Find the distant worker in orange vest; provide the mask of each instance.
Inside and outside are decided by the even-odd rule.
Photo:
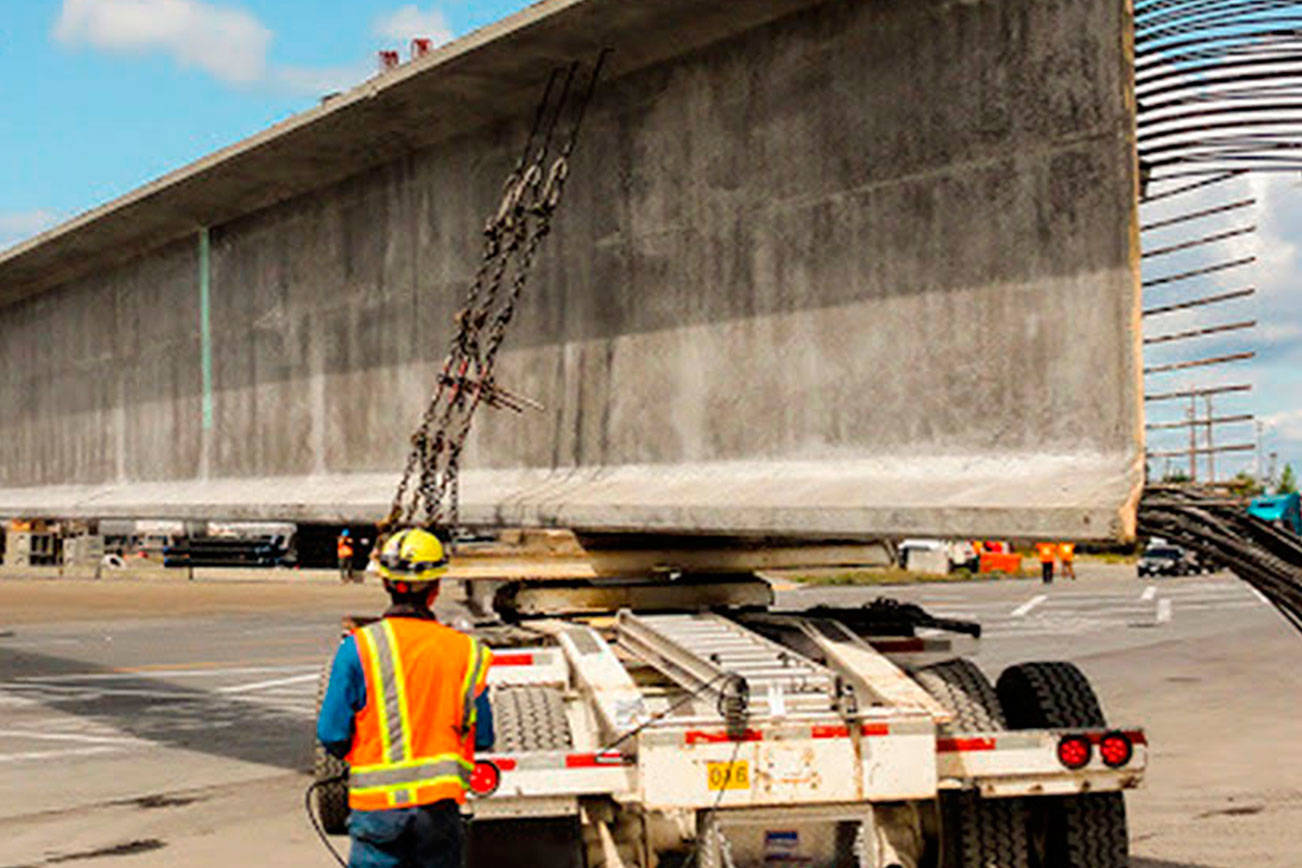
[[[1067,542],[1063,542],[1059,544],[1059,555],[1062,565],[1062,570],[1064,577],[1076,580],[1076,576],[1074,568],[1074,561],[1075,543]]]
[[[343,529],[337,540],[337,558],[341,582],[347,583],[352,581],[354,569],[353,564],[354,550],[349,529]]]
[[[1057,546],[1050,542],[1036,543],[1036,549],[1042,572],[1042,580],[1044,584],[1052,584],[1054,577],[1054,571],[1057,552]]]
[[[417,866],[421,868],[461,868],[464,845],[460,807],[465,801],[476,749],[492,748],[494,723],[485,688],[492,652],[477,640],[439,623],[431,610],[449,562],[438,538],[422,529],[401,530],[384,544],[378,569],[393,603],[380,620],[358,629],[342,642],[335,657],[317,725],[317,736],[328,752],[349,762],[350,867]]]

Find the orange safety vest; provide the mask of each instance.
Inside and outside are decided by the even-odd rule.
[[[1071,562],[1074,558],[1074,554],[1075,544],[1064,542],[1059,545],[1059,557],[1065,562]]]
[[[349,805],[354,810],[380,810],[431,804],[449,798],[463,805],[473,764],[476,715],[475,698],[482,692],[492,657],[490,650],[475,639],[433,621],[411,618],[386,618],[353,632],[366,682],[366,705],[355,715],[355,735],[350,752]]]
[[[1050,563],[1054,562],[1056,555],[1056,546],[1052,543],[1036,543],[1036,549],[1040,563]]]
[[[353,553],[353,549],[351,543],[343,539],[341,539],[337,544],[337,555],[339,559],[352,557]]]

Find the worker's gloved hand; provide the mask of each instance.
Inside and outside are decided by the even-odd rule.
[[[495,740],[495,734],[492,709],[487,689],[476,698],[475,749],[479,751],[489,750],[493,747]]]

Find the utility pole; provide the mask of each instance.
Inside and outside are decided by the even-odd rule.
[[[1197,410],[1196,395],[1190,394],[1190,406],[1187,411],[1189,422],[1189,471],[1190,483],[1196,483],[1198,474],[1197,449],[1197,439],[1198,427],[1196,423]]]
[[[1214,433],[1213,435],[1214,424],[1213,399],[1209,394],[1205,398],[1206,420],[1206,435],[1208,478],[1209,484],[1215,484],[1217,480],[1215,460]]]
[[[1264,467],[1263,456],[1263,435],[1264,425],[1262,421],[1258,420],[1255,422],[1256,434],[1256,455],[1254,476],[1258,482],[1264,484],[1263,475],[1262,477]]]

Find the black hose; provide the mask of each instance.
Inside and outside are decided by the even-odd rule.
[[[304,807],[309,820],[323,845],[341,868],[347,868],[347,863],[332,845],[312,806],[312,794],[318,789],[325,786],[340,783],[347,779],[347,775],[339,775],[331,778],[312,782],[306,790],[304,797]]]

